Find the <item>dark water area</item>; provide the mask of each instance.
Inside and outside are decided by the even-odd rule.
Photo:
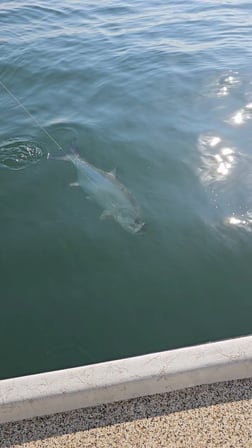
[[[233,0],[119,2],[43,1],[11,1],[0,4],[0,270],[0,355],[1,359],[0,378],[4,378],[88,364],[250,334],[252,329],[252,76],[252,2]],[[85,188],[70,188],[69,184],[77,181],[77,171],[72,163],[54,159],[70,151],[73,140],[78,142],[80,157],[106,173],[116,167],[118,179],[134,197],[146,226],[144,234],[131,234],[113,219],[99,219],[104,208],[94,200],[88,200]]]

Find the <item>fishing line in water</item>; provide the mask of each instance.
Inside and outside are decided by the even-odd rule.
[[[41,126],[39,122],[37,120],[22,103],[0,79],[0,84],[2,87],[9,95],[23,110],[32,120],[44,133],[62,152],[63,148],[60,145],[48,132],[45,128]]]

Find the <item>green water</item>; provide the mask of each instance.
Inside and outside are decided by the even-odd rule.
[[[251,37],[252,7],[249,1],[170,1],[125,2],[37,1],[30,3],[20,0],[3,2],[0,11],[0,114],[1,118],[0,137],[0,304],[0,378],[77,366],[248,334],[252,328],[252,189],[252,120]],[[131,235],[112,220],[100,220],[101,209],[97,203],[88,200],[83,189],[69,188],[69,183],[76,181],[76,172],[73,164],[48,158],[68,151],[74,138],[78,141],[80,156],[96,167],[109,171],[116,167],[118,179],[132,192],[146,223],[145,235]],[[16,100],[21,102],[29,113],[25,112]]]

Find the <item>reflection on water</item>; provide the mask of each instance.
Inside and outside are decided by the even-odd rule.
[[[227,121],[232,125],[241,125],[252,118],[252,103],[250,102],[244,107],[232,114],[229,120]]]
[[[223,96],[227,96],[233,88],[240,84],[240,80],[238,76],[238,72],[236,72],[230,71],[230,72],[221,76],[217,83],[217,96],[221,97]]]
[[[248,213],[245,215],[242,214],[240,217],[236,216],[227,217],[225,221],[225,223],[230,225],[233,226],[247,228],[245,229],[249,230],[252,222],[252,216]]]
[[[249,83],[244,81],[237,71],[229,71],[220,76],[215,85],[217,86],[218,108],[220,112],[219,119],[215,124],[216,131],[208,132],[199,135],[198,140],[198,149],[200,156],[200,168],[199,173],[201,182],[210,200],[218,214],[217,221],[234,228],[239,228],[251,230],[252,226],[252,161],[250,147],[251,136],[249,127],[244,126],[248,121],[252,119],[252,106]],[[249,98],[243,107],[236,108],[238,102],[242,99]],[[220,131],[223,135],[219,135]]]
[[[202,165],[200,171],[201,180],[204,184],[208,184],[214,182],[218,182],[224,180],[231,172],[235,164],[236,158],[234,149],[229,147],[222,143],[222,139],[218,136],[204,135],[199,137],[198,146],[201,156]]]
[[[37,142],[28,139],[18,138],[13,138],[0,144],[0,166],[13,170],[18,170],[23,169],[33,164],[39,162],[43,158],[47,157],[47,153],[40,143],[39,145]]]
[[[219,210],[219,219],[229,226],[251,230],[252,222],[252,206],[251,193],[252,173],[251,158],[226,145],[220,137],[207,135],[199,136],[198,146],[200,153],[201,160],[200,177],[201,181],[211,200],[214,204],[215,208]]]

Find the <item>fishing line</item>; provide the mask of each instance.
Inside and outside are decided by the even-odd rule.
[[[0,84],[2,87],[10,96],[23,110],[33,121],[55,145],[62,151],[63,149],[59,144],[48,132],[45,128],[41,126],[39,122],[37,120],[22,103],[0,79]]]

